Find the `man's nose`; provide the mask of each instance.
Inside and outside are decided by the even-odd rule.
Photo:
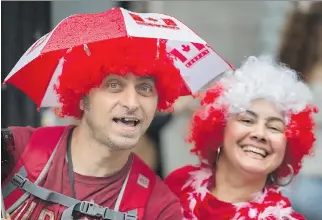
[[[133,86],[128,86],[123,92],[122,100],[120,101],[123,106],[127,108],[130,112],[134,112],[135,110],[139,108],[139,95],[136,91],[135,87]]]

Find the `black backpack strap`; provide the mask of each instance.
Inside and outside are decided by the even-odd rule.
[[[34,147],[37,149],[48,143],[45,142],[48,141],[53,145],[53,150],[50,156],[36,180],[33,184],[37,185],[46,176],[55,155],[57,151],[62,134],[66,127],[43,127],[36,130],[31,137],[27,146],[22,154],[22,156],[29,147]],[[25,178],[27,175],[26,169],[23,165],[19,170],[17,174],[15,174],[11,181],[2,186],[2,191],[5,199],[18,187],[15,181],[19,182],[18,178]],[[15,210],[25,201],[30,197],[30,193],[26,192],[18,198],[11,206],[7,208],[7,213],[11,213]],[[41,136],[48,133],[48,131],[55,131],[51,138],[37,140],[38,136]],[[31,142],[37,146],[29,146],[30,142],[36,138],[36,141]],[[14,177],[19,176],[16,178]]]
[[[79,201],[79,203],[75,204],[76,205],[70,207],[64,211],[61,220],[70,220],[73,215],[74,210],[75,211],[81,213],[88,216],[101,218],[105,220],[137,220],[137,218],[135,210],[134,211],[133,209],[134,213],[130,211],[128,213],[117,211],[95,204],[94,201],[86,202],[88,201]]]
[[[100,217],[107,220],[137,220],[136,215],[129,213],[125,213],[113,210],[96,204],[92,201],[88,202],[89,201],[81,201],[65,195],[47,189],[39,186],[31,182],[26,178],[19,174],[15,174],[12,181],[16,186],[28,193],[44,201],[50,202],[62,205],[68,207],[63,213],[61,220],[70,220],[73,215],[74,211],[81,213],[88,216],[95,217]]]

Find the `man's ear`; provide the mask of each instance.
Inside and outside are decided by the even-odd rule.
[[[79,106],[80,110],[84,111],[86,108],[88,104],[88,97],[86,94],[80,101]]]
[[[84,99],[83,97],[80,101],[79,106],[80,110],[83,111],[84,111]]]

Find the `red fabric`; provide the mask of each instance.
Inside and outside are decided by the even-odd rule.
[[[12,131],[15,145],[14,147],[14,151],[12,151],[12,154],[14,158],[14,162],[16,163],[23,152],[35,129],[35,128],[28,126],[26,127],[12,126],[8,128]]]
[[[5,163],[1,163],[1,177],[2,175],[1,183],[5,182],[5,177],[8,177],[8,175],[12,174],[13,170],[15,167],[15,165],[18,160],[24,149],[18,149],[18,148],[14,146],[14,141],[6,141],[7,149],[10,155],[8,159]],[[22,135],[16,135],[16,136],[12,138],[15,139],[21,142],[28,142],[28,141],[34,130],[34,128],[30,127],[24,127],[24,129],[27,132],[23,132]],[[19,130],[20,128],[21,127],[16,127],[12,126],[14,127],[9,127],[10,130]],[[17,133],[20,134],[20,132]]]
[[[188,142],[194,143],[194,148],[193,146],[192,152],[196,154],[202,158],[208,160],[210,164],[214,164],[215,160],[217,157],[217,152],[218,146],[222,146],[223,137],[223,133],[226,122],[226,116],[225,118],[226,110],[224,109],[218,110],[212,107],[206,106],[213,103],[215,99],[219,98],[222,92],[222,88],[216,87],[207,91],[201,102],[201,107],[194,115],[192,119],[191,125],[190,136]]]
[[[277,176],[287,176],[290,171],[286,164],[290,164],[292,167],[296,176],[302,166],[302,161],[303,157],[312,153],[315,140],[316,140],[314,133],[315,127],[315,123],[312,117],[313,113],[317,113],[318,111],[317,107],[313,106],[309,106],[304,110],[297,114],[292,114],[290,121],[287,128],[286,135],[288,139],[288,144],[285,158],[283,163],[277,171]]]
[[[75,177],[75,187],[77,200],[93,200],[100,205],[114,208],[115,203],[124,180],[125,179],[130,167],[130,160],[123,169],[114,175],[109,177],[94,177],[84,176],[74,173]],[[151,219],[174,219],[172,220],[182,219],[180,208],[180,204],[178,200],[163,182],[157,177],[149,199],[145,209],[144,219],[150,220]],[[46,188],[71,196],[71,187],[69,182],[68,165],[65,159],[67,142],[67,137],[68,129],[64,135],[53,162],[45,179],[40,185]],[[41,201],[38,199],[31,196],[27,201],[12,214],[12,219],[46,219],[50,220],[59,218],[66,207]],[[14,131],[14,137],[23,136],[28,136],[30,133],[29,129],[17,128]],[[26,139],[15,140],[17,149],[23,149],[26,144]],[[128,185],[135,185],[137,180],[129,180]],[[139,201],[140,196],[139,192],[132,192],[138,200]],[[134,160],[139,164],[141,160]]]
[[[27,64],[27,67],[22,68],[8,79],[5,83],[10,83],[23,92],[34,101],[37,105],[39,107],[46,91],[49,83],[58,64],[58,60],[63,57],[64,51],[58,51],[52,53],[43,55],[34,60]]]
[[[258,215],[264,213],[265,209],[272,207],[276,208],[281,204],[285,207],[291,208],[291,205],[288,199],[283,196],[273,188],[268,187],[266,188],[267,192],[265,198],[262,202],[248,202],[238,208],[236,204],[223,202],[214,197],[209,191],[212,187],[214,178],[212,174],[209,179],[201,179],[203,175],[199,176],[200,178],[196,180],[207,185],[207,192],[202,200],[201,195],[191,194],[196,192],[187,180],[191,180],[191,173],[199,171],[203,168],[207,168],[207,165],[201,165],[201,168],[199,166],[186,166],[172,172],[165,180],[165,182],[169,187],[180,199],[181,204],[183,208],[184,216],[187,220],[193,219],[204,220],[212,219],[221,220],[254,220],[261,219]],[[283,218],[285,220],[306,220],[303,216],[293,211],[290,214],[293,219],[283,215],[283,211],[278,210],[277,208],[279,217],[271,216],[264,218],[268,220],[279,220]],[[250,212],[256,210],[256,214],[250,218]],[[192,210],[190,205],[195,204],[195,208]],[[197,203],[190,202],[195,199]],[[200,187],[197,189],[203,191]]]
[[[79,14],[71,16],[63,20],[54,31],[48,42],[45,47],[41,52],[44,53],[51,51],[71,48],[76,46],[99,41],[115,38],[123,37],[127,36],[127,33],[123,16],[120,8],[115,8],[104,12],[88,14]]]

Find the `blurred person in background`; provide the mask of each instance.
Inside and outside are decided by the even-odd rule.
[[[292,11],[288,20],[281,40],[281,44],[279,52],[277,56],[277,60],[284,63],[293,69],[300,73],[300,77],[310,85],[314,98],[314,105],[319,106],[320,112],[315,116],[316,126],[316,134],[317,140],[314,147],[313,153],[313,157],[304,158],[304,163],[299,175],[288,188],[283,191],[289,197],[295,210],[302,213],[309,220],[318,220],[322,219],[322,213],[321,209],[322,201],[322,109],[322,21],[322,2],[306,1],[300,1]]]
[[[303,216],[292,209],[290,201],[280,193],[280,187],[289,184],[301,168],[301,162],[304,156],[309,154],[315,141],[314,134],[314,122],[312,116],[317,110],[312,104],[312,95],[308,86],[299,80],[296,72],[266,57],[250,57],[243,65],[232,74],[226,74],[213,85],[202,97],[201,108],[197,110],[192,119],[190,140],[194,145],[193,152],[200,157],[200,164],[195,166],[186,166],[171,173],[165,181],[172,190],[180,199],[183,209],[185,219],[247,220],[269,219],[274,220],[305,220]]]

